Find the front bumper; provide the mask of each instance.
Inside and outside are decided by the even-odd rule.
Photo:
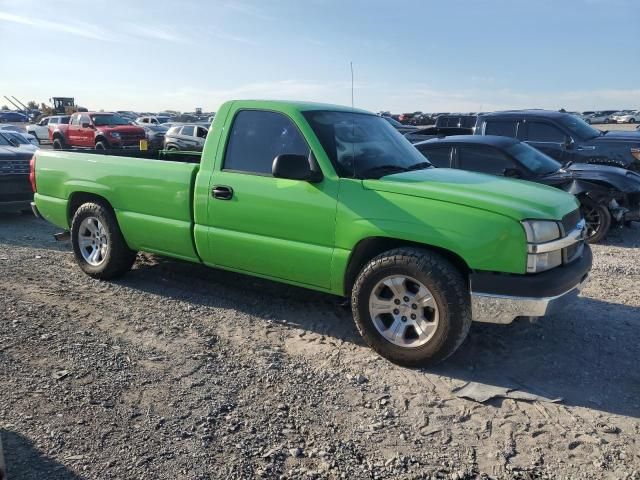
[[[40,213],[34,200],[33,202],[30,202],[31,209],[35,217],[39,219],[44,219]]]
[[[582,257],[568,265],[535,275],[508,275],[484,273],[475,273],[471,275],[471,300],[472,316],[474,321],[490,323],[508,324],[518,317],[540,317],[560,311],[575,301],[581,290],[588,280],[588,276],[592,263],[592,255],[589,246],[585,245]]]

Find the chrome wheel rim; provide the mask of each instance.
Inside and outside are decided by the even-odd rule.
[[[369,301],[369,314],[376,329],[386,340],[397,346],[405,348],[416,348],[424,345],[434,337],[439,321],[439,310],[432,293],[425,285],[413,278],[405,275],[392,275],[384,278],[377,283],[371,293]]]
[[[87,263],[93,266],[98,266],[103,263],[107,255],[109,248],[108,236],[104,227],[100,220],[95,217],[87,217],[80,223],[78,234],[78,242],[80,251],[83,258]]]
[[[587,237],[590,238],[597,234],[600,229],[602,221],[600,214],[597,208],[589,207],[585,207],[583,213],[587,229]]]

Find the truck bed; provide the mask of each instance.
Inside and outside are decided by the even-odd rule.
[[[106,151],[84,151],[42,150],[37,153],[36,162],[37,203],[42,216],[56,225],[70,227],[68,204],[73,202],[76,195],[94,195],[107,201],[113,208],[124,236],[132,249],[171,255],[180,258],[197,261],[198,257],[194,248],[192,235],[193,219],[193,188],[199,167],[200,153],[128,150]]]
[[[200,163],[202,152],[192,151],[147,150],[131,149],[111,149],[103,150],[71,148],[69,149],[55,150],[58,152],[71,152],[87,154],[101,155],[142,159],[153,160],[170,161],[184,163]]]

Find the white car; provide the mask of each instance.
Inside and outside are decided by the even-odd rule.
[[[138,117],[134,122],[140,125],[151,124],[157,125],[164,124],[171,121],[171,117],[167,116],[147,116],[143,117]]]
[[[617,123],[633,123],[640,122],[640,111],[634,111],[632,112],[620,113],[612,115],[611,119]]]
[[[27,133],[32,135],[41,143],[45,142],[49,143],[49,121],[52,117],[45,117],[37,123],[29,125],[26,128]]]
[[[611,114],[604,112],[596,112],[585,119],[585,121],[590,124],[607,124],[611,122]]]

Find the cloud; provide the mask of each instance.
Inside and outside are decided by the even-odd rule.
[[[186,44],[187,43],[193,43],[193,41],[174,32],[170,26],[160,24],[158,25],[148,25],[132,24],[131,23],[125,25],[126,30],[132,35],[149,39]]]
[[[274,99],[316,101],[320,102],[329,101],[343,103],[350,102],[350,82],[330,82],[326,83],[291,79],[277,81],[248,83],[236,87],[224,89],[212,89],[182,88],[175,91],[165,93],[161,101],[167,102],[168,106],[162,108],[182,108],[186,105],[202,105],[209,109],[216,109],[225,101],[235,99]]]
[[[223,40],[227,40],[248,45],[257,46],[259,45],[259,43],[247,37],[221,32],[213,33],[213,35],[218,38]]]
[[[67,20],[63,22],[58,21],[54,22],[0,11],[0,21],[9,22],[24,25],[43,30],[59,32],[96,40],[109,41],[118,41],[117,37],[102,29],[97,25],[82,23],[69,24]]]
[[[251,5],[235,1],[225,4],[225,8],[244,15],[253,17],[262,20],[270,21],[276,18],[266,13],[261,9],[253,5]]]
[[[378,99],[384,99],[367,108],[382,108],[397,111],[412,111],[417,110],[432,111],[485,111],[526,108],[536,108],[578,110],[629,108],[640,103],[640,89],[616,89],[582,90],[551,92],[523,92],[510,89],[474,88],[455,90],[443,90],[424,85],[409,88],[378,92]]]

